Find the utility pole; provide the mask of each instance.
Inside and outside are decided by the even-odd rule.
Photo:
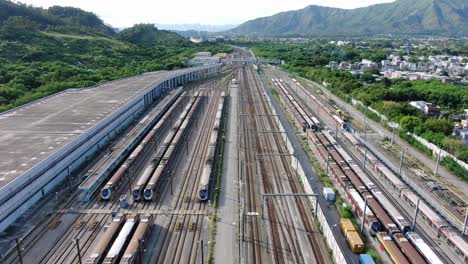
[[[246,213],[242,212],[242,220],[241,218],[242,224],[242,240],[244,243],[245,239],[245,214]]]
[[[368,149],[366,145],[366,147],[364,155],[363,168],[364,172],[366,168],[367,155]]]
[[[204,263],[204,257],[203,244],[203,240],[202,238],[201,242],[200,246],[201,244],[201,249],[200,247],[201,251],[202,264]]]
[[[329,174],[329,170],[330,158],[330,154],[329,152],[327,158],[326,171],[326,175],[328,178]]]
[[[336,125],[335,138],[338,139],[338,134],[339,132],[338,127],[339,129],[338,122]]]
[[[367,143],[367,129],[368,123],[366,122],[368,122],[367,118],[368,120],[367,115],[367,106],[366,109],[365,121],[364,134],[364,142]],[[367,149],[367,145],[366,143],[366,147]]]
[[[70,167],[67,167],[68,174],[69,186],[69,192],[72,193],[72,183],[71,178]]]
[[[170,175],[170,187],[171,195],[173,195],[173,181],[172,172]]]
[[[18,238],[15,238],[17,250],[18,252],[19,262],[22,264],[23,264],[23,261],[21,251],[19,240]]]
[[[420,199],[418,198],[416,206],[414,215],[413,219],[412,228],[411,228],[413,232],[415,230],[417,217],[419,211],[419,207]]]
[[[317,219],[318,213],[318,196],[319,195],[315,196],[315,216]]]
[[[364,208],[363,210],[363,214],[361,226],[361,231],[363,235],[364,233],[364,228],[365,220],[366,212],[368,201],[368,196],[366,196]]]
[[[393,127],[392,131],[391,144],[393,145],[394,144],[395,130],[395,124],[393,124],[392,127]]]
[[[402,169],[404,162],[404,157],[405,151],[403,148],[402,151],[400,163],[399,172],[399,176],[402,177]]]
[[[75,238],[77,250],[78,252],[78,256],[79,264],[82,264],[81,253],[79,245],[79,240],[77,237]]]
[[[434,174],[435,177],[437,177],[440,163],[441,157],[441,151],[443,150],[439,149],[439,151],[437,161],[436,168]]]
[[[465,234],[466,229],[468,220],[468,208],[466,208],[465,218],[464,220],[464,224],[462,230],[462,236],[466,235]]]

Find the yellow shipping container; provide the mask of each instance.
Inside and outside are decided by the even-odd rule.
[[[352,252],[357,253],[363,253],[364,251],[364,244],[358,233],[355,231],[350,231],[352,232],[348,232],[346,236],[348,241],[348,243],[351,248]]]
[[[342,218],[340,220],[340,227],[342,231],[345,235],[349,232],[352,231],[356,231],[356,230],[353,224],[350,219]]]

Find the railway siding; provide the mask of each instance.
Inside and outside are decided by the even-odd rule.
[[[306,159],[302,159],[298,156],[306,157],[305,153],[297,139],[294,135],[294,131],[286,119],[282,110],[276,110],[280,108],[268,88],[264,78],[262,78],[262,83],[270,99],[269,104],[274,115],[278,115],[278,125],[281,131],[285,132],[284,135],[288,150],[291,155],[291,166],[297,171],[306,194],[316,194],[312,188],[310,180],[311,176],[307,177],[303,165],[310,162]],[[320,202],[322,200],[322,196],[318,194],[319,198],[313,197],[309,198],[312,205],[321,229],[323,235],[326,239],[327,246],[332,252],[332,256],[335,263],[347,263],[354,260],[347,260],[352,258],[352,254],[349,254],[346,241],[342,240],[341,243],[338,243],[336,236],[342,234],[335,231],[327,218],[331,218],[329,214],[325,215]],[[346,258],[344,253],[348,253]],[[311,172],[309,175],[313,175]],[[319,202],[316,202],[317,198]],[[290,129],[285,129],[285,127]]]

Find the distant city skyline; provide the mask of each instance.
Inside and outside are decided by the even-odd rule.
[[[19,2],[39,7],[47,8],[54,5],[77,7],[96,14],[107,23],[115,27],[122,28],[131,26],[137,23],[182,24],[230,25],[236,25],[255,18],[272,15],[281,12],[303,8],[309,5],[317,5],[342,8],[357,8],[379,3],[386,3],[395,1],[393,0],[291,0],[287,1],[281,0],[258,0],[254,1],[242,0],[230,1],[208,0],[189,1],[185,0],[173,0],[162,3],[148,0],[136,0],[130,1],[110,0],[21,0],[14,2]]]

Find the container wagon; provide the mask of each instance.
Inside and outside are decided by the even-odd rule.
[[[88,264],[96,264],[101,262],[109,249],[113,241],[117,236],[125,221],[125,215],[119,213],[112,221],[110,225],[98,243],[94,248],[90,256],[85,263]]]
[[[142,263],[142,250],[146,241],[145,241],[150,233],[152,229],[154,224],[152,215],[144,215],[141,219],[135,232],[127,248],[126,249],[124,254],[120,263],[123,264],[127,264]]]
[[[102,264],[113,264],[118,263],[123,253],[123,250],[131,238],[134,231],[137,225],[138,219],[138,215],[134,215],[127,217],[127,220],[121,230],[108,252]]]

